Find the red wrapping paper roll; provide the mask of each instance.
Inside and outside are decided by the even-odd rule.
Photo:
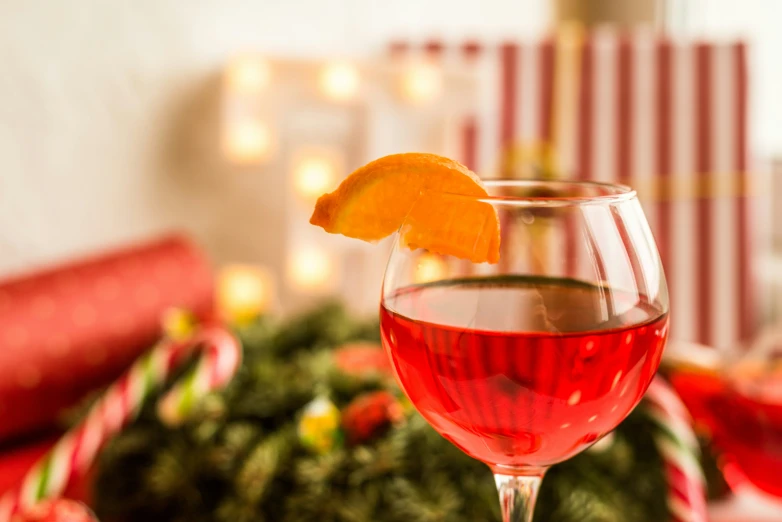
[[[0,442],[53,424],[65,409],[74,405],[88,393],[111,382],[159,337],[161,313],[171,307],[184,307],[201,316],[210,314],[213,306],[213,276],[207,260],[193,244],[177,235],[150,242],[0,283]]]

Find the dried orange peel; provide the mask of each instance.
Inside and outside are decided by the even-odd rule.
[[[320,196],[309,223],[323,228],[328,232],[368,241],[377,241],[390,235],[402,227],[400,239],[409,248],[423,248],[435,253],[454,256],[478,263],[484,262],[495,263],[499,260],[500,232],[498,216],[493,206],[480,198],[488,197],[487,191],[477,176],[462,164],[438,155],[423,153],[406,153],[386,156],[369,163],[350,174],[334,192]]]

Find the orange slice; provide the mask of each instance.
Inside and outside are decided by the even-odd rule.
[[[376,241],[391,235],[404,224],[401,240],[410,248],[424,248],[435,253],[455,256],[478,263],[485,262],[496,263],[499,258],[500,233],[498,216],[492,205],[478,198],[487,196],[486,190],[477,176],[462,164],[438,155],[422,153],[407,153],[387,156],[369,163],[350,174],[334,192],[320,196],[309,223],[322,227],[328,232],[368,241]]]

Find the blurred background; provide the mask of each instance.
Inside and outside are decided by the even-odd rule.
[[[499,87],[502,73],[501,43],[517,44],[528,68],[538,59],[534,48],[562,20],[582,19],[588,23],[665,28],[679,46],[689,39],[715,46],[747,43],[748,111],[746,118],[747,170],[752,172],[753,210],[751,232],[757,255],[751,259],[753,276],[774,278],[776,264],[771,253],[770,195],[764,175],[782,149],[782,107],[775,99],[782,86],[782,73],[774,64],[782,39],[774,24],[780,9],[773,0],[684,0],[586,3],[546,0],[465,2],[417,1],[382,2],[345,0],[327,3],[246,1],[182,3],[171,1],[127,4],[95,1],[76,8],[62,3],[34,2],[4,6],[0,22],[0,51],[5,70],[0,88],[0,153],[5,160],[0,176],[0,275],[9,276],[176,229],[185,232],[203,246],[217,265],[239,262],[265,267],[275,282],[275,303],[292,310],[317,293],[343,293],[359,310],[374,308],[384,252],[307,231],[306,221],[314,196],[335,186],[348,171],[376,156],[401,150],[430,150],[471,160],[460,147],[459,120],[470,114],[483,119],[484,132],[499,134],[502,118],[517,105],[531,105],[508,137],[478,138],[482,156],[472,166],[485,176],[498,176],[504,152],[514,148],[532,149],[549,141],[565,157],[559,175],[578,175],[580,161],[573,158],[569,126],[578,127],[568,114],[558,115],[560,136],[536,136],[528,129],[532,111],[554,105],[579,114],[577,95],[579,65],[564,58],[565,78],[550,79],[550,106],[535,101],[537,85],[525,91],[525,77],[519,77],[519,104],[501,97]],[[655,70],[645,73],[644,56],[637,56],[641,75],[638,96],[653,96]],[[390,49],[401,42],[418,53],[411,66],[394,62]],[[470,42],[484,48],[474,63],[459,58],[459,47]],[[656,152],[654,131],[639,128],[638,147]],[[427,42],[443,46],[441,59],[421,60]],[[598,165],[592,176],[613,176],[613,167]],[[767,300],[755,306],[761,316],[773,309]],[[614,107],[593,107],[611,120]],[[660,171],[653,163],[639,170]],[[612,140],[613,128],[601,133]],[[612,63],[604,73],[612,78]],[[719,90],[720,81],[707,81]]]
[[[164,0],[55,2],[0,2],[0,365],[0,450],[31,439],[90,391],[109,383],[160,335],[160,313],[176,305],[208,317],[216,295],[220,311],[236,321],[261,315],[293,316],[326,297],[338,297],[353,315],[375,315],[388,247],[329,236],[307,223],[316,197],[333,189],[355,168],[379,156],[400,151],[427,151],[455,157],[484,177],[557,177],[622,182],[637,188],[661,252],[672,297],[672,336],[686,357],[715,358],[694,345],[726,350],[762,344],[765,359],[780,352],[782,316],[782,164],[781,4],[775,0],[392,0],[286,0]],[[0,451],[0,465],[13,467],[0,491],[13,486],[31,459],[52,444],[51,437],[31,452]],[[436,278],[443,264],[436,256],[423,256],[419,265],[422,280]],[[770,448],[782,463],[782,409]]]

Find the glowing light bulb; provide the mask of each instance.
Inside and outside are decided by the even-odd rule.
[[[291,283],[299,289],[308,290],[316,290],[325,288],[331,279],[334,271],[333,263],[331,257],[323,250],[313,247],[309,247],[300,249],[294,252],[289,262],[289,266],[288,275]]]
[[[227,266],[219,272],[217,284],[217,302],[218,308],[222,315],[230,320],[238,322],[249,320],[269,310],[274,298],[275,292],[274,277],[270,271],[259,266],[235,264]]]
[[[401,86],[403,95],[410,103],[419,104],[430,102],[437,98],[441,94],[443,87],[443,78],[441,68],[434,64],[426,62],[418,62],[413,64],[403,73]]]
[[[347,101],[355,97],[358,92],[360,86],[361,80],[359,71],[356,66],[346,62],[335,62],[324,67],[320,73],[319,84],[324,95],[336,101]]]
[[[419,284],[443,279],[448,274],[448,265],[442,258],[434,254],[426,253],[421,255],[418,260],[413,278],[415,283]]]
[[[334,161],[330,158],[323,155],[309,155],[301,158],[296,165],[294,169],[294,184],[296,192],[304,199],[309,200],[316,198],[332,189],[336,180],[336,173],[337,169]]]
[[[230,62],[225,72],[225,83],[227,87],[231,92],[241,94],[259,94],[270,83],[271,77],[271,66],[265,59],[252,56],[240,56]]]
[[[262,121],[252,120],[241,120],[228,123],[223,140],[224,152],[227,158],[238,163],[256,163],[268,159],[272,152],[274,143],[273,133],[268,125]]]

